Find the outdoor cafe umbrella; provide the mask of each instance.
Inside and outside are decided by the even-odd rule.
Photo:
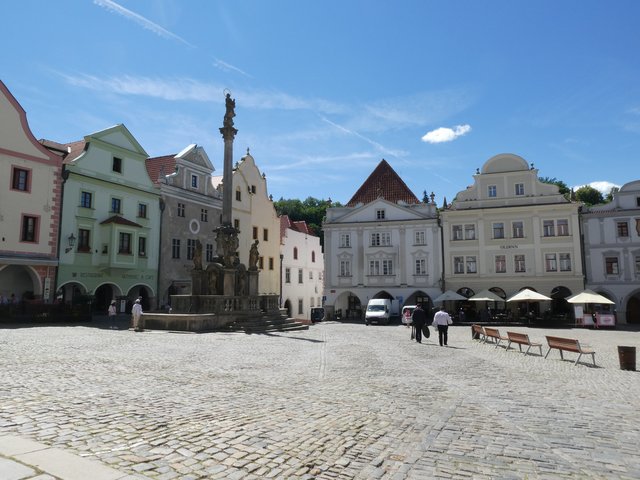
[[[524,287],[524,289],[513,295],[505,301],[510,302],[526,302],[527,306],[527,316],[529,313],[529,302],[545,301],[549,301],[553,299],[530,289]]]
[[[504,299],[500,297],[496,294],[488,290],[483,290],[477,294],[467,299],[470,301],[485,301],[504,302]]]
[[[587,304],[614,304],[616,303],[603,296],[589,289],[587,289],[582,292],[570,297],[566,299],[566,302],[580,304],[578,303]]]
[[[467,300],[467,298],[451,290],[448,290],[442,294],[435,299],[434,302],[435,303],[447,301],[454,301]]]

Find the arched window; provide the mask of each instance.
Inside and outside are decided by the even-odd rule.
[[[312,262],[315,262],[315,251],[312,251],[311,254],[311,258]]]
[[[297,260],[298,258],[298,251],[297,247],[294,247],[293,252],[293,258]]]

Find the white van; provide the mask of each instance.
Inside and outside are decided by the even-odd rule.
[[[372,299],[369,300],[365,314],[365,324],[368,325],[371,323],[388,324],[392,314],[392,304],[390,299]]]

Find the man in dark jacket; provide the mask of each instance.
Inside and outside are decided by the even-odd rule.
[[[422,329],[425,324],[427,319],[425,311],[423,309],[421,304],[418,304],[414,310],[412,316],[412,323],[415,330],[415,338],[418,343],[421,343],[422,337]]]

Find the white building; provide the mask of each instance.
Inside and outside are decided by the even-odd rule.
[[[490,158],[474,176],[474,184],[458,194],[450,207],[441,212],[443,236],[445,289],[457,291],[465,296],[470,296],[483,290],[490,290],[505,299],[526,287],[551,297],[554,301],[529,306],[538,314],[550,308],[552,312],[560,314],[570,313],[570,307],[564,299],[583,290],[584,284],[581,254],[579,204],[566,199],[555,185],[543,183],[538,179],[538,170],[517,155],[501,154]],[[514,305],[497,302],[490,308],[505,309],[526,308],[526,305]],[[465,307],[471,309],[470,314],[474,315],[474,304],[470,301]]]
[[[323,288],[324,260],[319,237],[311,234],[305,221],[291,221],[287,215],[282,215],[280,219],[281,223],[281,251],[283,275],[281,295],[283,307],[287,309],[289,317],[297,319],[311,320],[311,308],[322,306]]]
[[[382,160],[345,207],[328,208],[324,224],[325,292],[326,298],[325,307],[329,316],[340,314],[342,318],[361,318],[369,299],[386,298],[398,301],[399,306],[420,302],[429,303],[441,293],[440,235],[435,202],[421,203],[386,161]]]
[[[616,302],[617,318],[618,323],[640,323],[640,179],[626,184],[615,194],[612,201],[606,204],[584,208],[582,216],[584,240],[585,266],[588,287]]]

